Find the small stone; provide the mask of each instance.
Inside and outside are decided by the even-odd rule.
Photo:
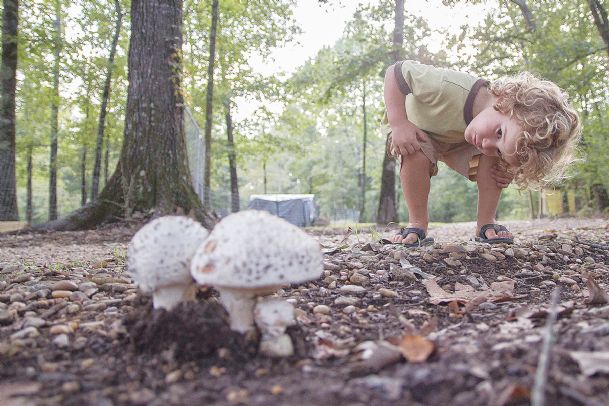
[[[493,303],[489,302],[484,302],[478,305],[478,309],[487,311],[490,310],[495,310],[497,307],[497,305]]]
[[[67,334],[58,334],[52,341],[57,347],[64,348],[69,346],[69,342],[70,342],[69,338]]]
[[[24,296],[22,294],[18,293],[14,293],[9,296],[9,299],[10,303],[21,302],[25,301],[24,300]]]
[[[551,288],[556,286],[556,283],[552,281],[548,280],[541,282],[541,284],[540,285],[547,288]]]
[[[574,285],[578,283],[574,280],[570,278],[562,276],[558,280],[559,283],[563,283],[571,285]]]
[[[323,305],[318,305],[313,308],[313,313],[318,314],[329,314],[331,313],[331,309],[329,306]]]
[[[481,253],[480,256],[481,257],[489,261],[495,261],[498,259],[493,255],[485,253]]]
[[[56,291],[52,291],[51,296],[53,298],[68,298],[72,295],[72,291],[66,290],[54,290]]]
[[[180,380],[182,376],[182,371],[178,369],[173,371],[169,373],[165,376],[165,383],[170,384],[174,383]]]
[[[369,284],[369,277],[366,276],[359,273],[355,272],[349,279],[350,282],[356,285],[365,285]]]
[[[360,299],[353,297],[344,296],[340,296],[335,299],[334,304],[337,305],[354,305],[358,303],[359,303]]]
[[[427,252],[426,252],[422,255],[422,259],[427,262],[430,263],[436,262],[437,260],[434,256]]]
[[[348,306],[347,306],[343,309],[343,313],[347,314],[351,314],[357,311],[357,308],[355,306],[351,305]]]
[[[392,290],[385,288],[381,288],[377,291],[384,297],[389,297],[391,298],[398,297],[398,293]]]
[[[49,333],[53,335],[62,334],[68,334],[73,332],[73,330],[70,326],[66,325],[58,324],[60,325],[56,325],[52,326],[49,330]]]
[[[514,257],[515,255],[515,253],[513,249],[512,248],[508,248],[504,251],[504,255],[510,257]]]
[[[465,277],[467,281],[472,287],[477,288],[479,288],[481,285],[477,278],[476,277],[472,275],[469,275]]]
[[[450,258],[445,258],[443,261],[448,265],[452,267],[457,267],[462,265],[462,262],[457,259],[455,259],[448,257]]]
[[[417,279],[414,273],[407,269],[396,266],[391,266],[389,273],[391,280],[401,282],[415,282]]]
[[[15,284],[17,284],[27,282],[31,280],[32,279],[31,275],[27,274],[22,274],[16,276],[10,280],[10,283]]]
[[[70,381],[68,382],[64,382],[62,385],[62,390],[65,392],[77,392],[80,388],[80,386],[78,382],[74,381]]]
[[[367,291],[367,289],[361,286],[355,285],[342,285],[339,290],[342,292],[354,294],[365,294]]]
[[[27,327],[12,334],[10,337],[11,340],[20,339],[30,337],[30,338],[37,337],[40,335],[40,334],[37,328],[32,326],[33,327]]]
[[[46,321],[44,319],[36,317],[29,317],[27,318],[26,318],[23,327],[28,327],[32,326],[37,328],[46,325]]]
[[[332,282],[328,284],[328,289],[332,289],[330,290],[336,289],[337,283],[336,281],[332,281]]]
[[[64,280],[56,282],[51,286],[51,291],[74,291],[78,290],[78,285],[75,283],[70,281]]]
[[[81,309],[80,305],[76,304],[71,304],[66,307],[66,313],[69,314],[73,314],[78,313]]]
[[[12,323],[14,319],[14,317],[13,313],[7,310],[0,310],[0,325],[8,325]]]
[[[325,270],[334,271],[338,271],[341,269],[339,265],[325,261],[324,261],[323,265],[323,269]]]

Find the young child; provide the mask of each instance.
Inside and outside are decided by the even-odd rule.
[[[390,153],[401,160],[400,179],[409,214],[409,224],[390,240],[394,243],[415,246],[429,244],[434,240],[426,237],[428,225],[428,199],[431,177],[437,174],[437,161],[443,161],[451,168],[476,183],[478,187],[477,220],[476,233],[480,240],[491,243],[513,243],[513,236],[504,226],[496,224],[495,217],[501,191],[514,180],[522,188],[560,179],[566,166],[573,161],[573,154],[580,132],[579,117],[568,101],[566,94],[555,84],[526,73],[504,78],[491,83],[468,74],[421,64],[413,61],[401,61],[389,67],[386,72],[384,86],[386,111],[383,123],[383,132],[390,135]]]

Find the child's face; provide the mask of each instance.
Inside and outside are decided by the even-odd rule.
[[[515,167],[519,166],[518,159],[516,155],[517,139],[523,130],[516,120],[496,110],[492,106],[483,110],[475,116],[466,129],[464,135],[467,142],[477,147],[479,151],[485,155],[499,157],[511,166]]]

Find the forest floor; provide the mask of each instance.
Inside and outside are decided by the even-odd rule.
[[[530,404],[544,342],[549,341],[549,363],[543,387],[547,405],[609,405],[609,306],[606,295],[609,285],[609,230],[604,219],[564,219],[506,223],[517,237],[514,246],[495,246],[469,241],[474,223],[453,224],[430,230],[436,245],[414,249],[374,243],[376,235],[327,230],[313,233],[324,249],[324,276],[315,282],[281,289],[277,294],[295,304],[297,324],[289,329],[297,353],[290,358],[277,360],[265,357],[227,330],[225,314],[211,289],[199,292],[199,302],[181,305],[172,312],[150,310],[150,299],[141,295],[125,272],[125,248],[137,226],[109,226],[94,231],[0,235],[0,405],[106,405],[119,404],[376,405],[415,404],[434,405],[495,405]],[[559,287],[558,305],[551,306],[552,293]],[[558,318],[547,327],[546,321],[552,313]]]

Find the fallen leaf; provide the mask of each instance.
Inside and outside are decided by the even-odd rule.
[[[587,376],[591,376],[599,372],[609,374],[609,351],[598,351],[594,352],[578,351],[570,351],[569,355],[577,362],[582,373]]]
[[[503,406],[507,404],[524,400],[528,400],[530,397],[530,390],[527,388],[519,384],[510,384],[502,391],[497,400],[494,404],[498,406]]]
[[[434,316],[424,322],[419,331],[419,334],[423,336],[427,336],[431,333],[435,331],[437,328],[438,322],[437,317]]]
[[[447,292],[438,285],[435,279],[427,279],[422,281],[430,297],[428,301],[433,304],[447,304],[453,301],[465,304],[473,300],[478,300],[483,297],[489,301],[496,302],[508,300],[512,298],[512,291],[514,288],[515,281],[509,280],[510,281],[496,282],[492,283],[490,289],[478,291],[456,291],[452,293]]]
[[[459,302],[455,300],[454,300],[448,303],[448,309],[450,314],[452,315],[459,316],[459,317],[463,316],[464,312],[462,311],[461,310],[459,306]]]
[[[455,294],[457,291],[462,292],[468,292],[475,291],[475,290],[472,286],[465,284],[461,284],[463,283],[456,282],[455,285]]]
[[[435,350],[435,346],[433,342],[426,338],[418,335],[405,335],[398,346],[405,359],[412,363],[418,363],[425,362],[434,351]]]
[[[589,292],[589,296],[586,303],[595,305],[600,304],[605,304],[609,303],[609,295],[599,286],[594,277],[590,272],[586,276],[586,282]]]

